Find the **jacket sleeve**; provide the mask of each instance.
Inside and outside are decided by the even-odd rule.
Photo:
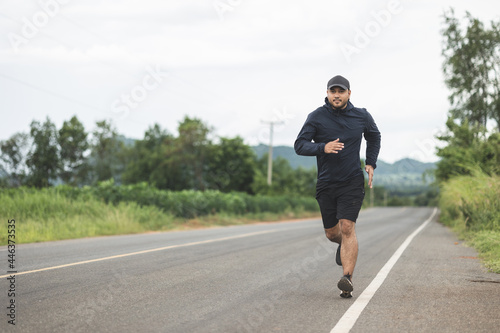
[[[364,133],[364,136],[367,143],[366,148],[366,158],[365,165],[371,165],[375,169],[381,145],[381,135],[375,122],[372,116],[367,111],[367,116]]]
[[[312,115],[310,114],[307,119],[298,135],[298,136],[294,144],[294,147],[296,154],[306,156],[315,156],[325,154],[324,151],[325,143],[318,143],[312,142],[316,135],[316,128],[312,121]]]

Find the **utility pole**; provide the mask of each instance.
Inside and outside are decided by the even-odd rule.
[[[270,126],[270,141],[269,145],[268,162],[267,180],[267,184],[270,186],[272,182],[272,173],[273,153],[273,129],[275,124],[281,124],[284,122],[280,121],[262,121],[262,123],[271,125]]]

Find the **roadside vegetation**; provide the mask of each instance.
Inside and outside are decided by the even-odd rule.
[[[447,132],[437,138],[447,144],[438,150],[439,161],[435,173],[440,189],[439,206],[441,210],[441,221],[457,232],[460,237],[477,250],[486,267],[495,273],[500,273],[500,96],[500,22],[492,22],[488,27],[467,13],[468,26],[463,30],[452,10],[444,15],[445,22],[443,55],[445,59],[443,67],[447,85],[451,92],[450,99],[452,106],[447,123]]]
[[[441,210],[441,221],[450,227],[472,246],[477,249],[488,268],[496,273],[500,273],[500,175],[489,175],[480,170],[476,170],[473,175],[459,176],[453,178],[442,185],[441,194],[439,203]]]
[[[240,224],[255,221],[270,221],[317,216],[317,205],[314,198],[283,196],[250,195],[245,193],[223,193],[215,190],[205,192],[188,190],[180,191],[159,190],[143,184],[124,186],[115,186],[111,180],[92,187],[76,188],[68,186],[60,186],[40,189],[28,188],[4,189],[0,191],[0,215],[17,221],[16,243],[26,243],[86,237],[184,229],[201,227]],[[0,245],[5,245],[7,241],[7,232],[0,235]]]

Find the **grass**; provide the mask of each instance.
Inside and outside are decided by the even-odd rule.
[[[461,176],[453,178],[442,185],[439,203],[441,211],[441,221],[452,228],[467,244],[475,248],[486,267],[491,271],[496,273],[500,273],[500,176],[496,175],[490,176],[477,170],[472,176]]]
[[[496,273],[500,273],[500,232],[496,231],[488,231],[484,231],[474,232],[468,235],[466,239],[468,244],[475,248],[479,252],[482,259],[486,267],[491,271]]]
[[[260,221],[278,221],[278,220],[318,216],[318,212],[308,212],[302,209],[288,209],[280,213],[266,212],[247,214],[236,214],[222,213],[207,215],[188,219],[174,216],[171,212],[166,212],[156,206],[140,205],[133,201],[121,202],[115,204],[107,203],[90,195],[72,198],[50,189],[39,190],[27,189],[19,189],[14,191],[0,192],[0,216],[6,220],[0,230],[0,245],[7,245],[7,220],[15,219],[16,244],[100,236],[139,233],[154,231],[181,230],[204,227],[242,224]]]

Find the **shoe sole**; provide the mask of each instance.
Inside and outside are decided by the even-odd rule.
[[[343,277],[339,280],[338,285],[338,287],[341,291],[350,293],[351,292],[353,291],[353,286],[351,281],[345,277]]]
[[[340,297],[345,298],[352,298],[352,293],[350,292],[345,292],[343,291],[340,295]]]

